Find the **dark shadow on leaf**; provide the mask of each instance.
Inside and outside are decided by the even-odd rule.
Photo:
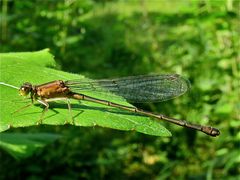
[[[132,112],[127,111],[116,108],[110,107],[104,107],[88,106],[80,104],[74,103],[71,104],[71,109],[75,111],[79,111],[78,113],[73,116],[73,119],[77,118],[78,116],[84,112],[84,110],[88,110],[99,111],[109,113],[125,115],[141,116],[144,117],[143,115]],[[56,109],[68,109],[68,107],[66,103],[52,102],[50,102],[48,111],[50,111],[54,112],[54,114],[50,115],[48,115],[47,111],[44,117],[43,120],[46,119],[53,117],[61,113]],[[27,110],[25,109],[23,109],[22,111],[15,113],[18,115],[13,115],[17,117],[28,115],[39,114],[39,118],[41,117],[42,111],[44,108],[44,106],[40,104],[32,104],[36,107],[39,107],[39,110],[42,110],[38,112],[25,112],[25,113],[23,112]]]
[[[73,104],[72,102],[71,106],[72,110],[77,111],[82,111],[73,117],[75,118],[79,116],[80,114],[84,112],[84,110],[90,110],[106,112],[118,114],[127,115],[144,116],[136,113],[123,110],[117,108],[109,107],[104,107],[88,106],[84,105],[75,103]],[[68,109],[67,104],[54,102],[51,102],[50,105],[49,109],[57,111],[55,108],[60,109]],[[41,106],[43,106],[39,104],[34,105],[39,107]]]

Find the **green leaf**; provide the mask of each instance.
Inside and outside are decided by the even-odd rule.
[[[33,134],[29,133],[28,134],[18,133],[1,133],[0,136],[0,147],[2,148],[10,154],[15,158],[18,159],[25,158],[30,156],[37,150],[50,143],[54,141],[61,136],[56,134],[42,133],[37,133]]]
[[[4,131],[11,127],[23,127],[37,125],[44,107],[36,103],[27,108],[19,110],[21,108],[31,103],[31,100],[20,96],[17,89],[5,85],[9,84],[18,87],[19,87],[25,82],[30,82],[33,84],[40,84],[56,80],[60,80],[83,79],[83,76],[64,72],[53,69],[55,62],[52,55],[46,49],[38,52],[12,53],[4,53],[0,54],[1,71],[0,84],[0,106],[1,110],[0,131]],[[84,101],[71,100],[72,114],[74,118],[74,124],[77,126],[98,126],[111,128],[121,130],[135,130],[135,131],[151,135],[160,136],[169,136],[172,134],[157,121],[144,116],[109,107],[95,103]],[[50,107],[44,117],[43,124],[54,125],[63,125],[67,122],[71,123],[71,117],[68,108],[67,103],[63,101],[51,102]],[[126,101],[119,97],[114,102],[130,106]],[[99,95],[93,92],[82,92],[92,97],[101,98]],[[108,98],[107,100],[112,100]]]

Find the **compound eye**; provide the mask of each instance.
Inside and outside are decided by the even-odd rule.
[[[21,91],[25,92],[26,91],[29,89],[26,87],[21,87],[20,90]]]
[[[25,96],[29,94],[30,89],[27,87],[23,87],[25,86],[21,87],[19,91],[20,95]]]

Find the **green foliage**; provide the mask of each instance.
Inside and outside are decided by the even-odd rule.
[[[61,139],[39,153],[18,163],[2,152],[0,175],[3,179],[13,179],[25,174],[28,178],[63,179],[126,179],[192,179],[239,179],[240,169],[239,149],[240,133],[239,115],[240,109],[239,98],[239,71],[240,67],[239,54],[240,45],[239,36],[239,0],[199,1],[140,1],[134,0],[126,2],[121,0],[111,1],[94,1],[90,0],[78,1],[28,1],[10,1],[4,0],[1,14],[2,25],[1,52],[25,51],[34,51],[46,48],[50,48],[58,64],[58,68],[65,71],[78,73],[94,78],[104,78],[119,77],[127,75],[154,73],[177,73],[186,76],[191,82],[192,88],[189,94],[165,103],[146,105],[136,105],[142,108],[198,123],[213,125],[221,130],[221,135],[217,138],[210,138],[202,134],[166,124],[173,134],[172,138],[159,138],[132,132],[127,132],[98,128],[81,128],[73,126],[40,126],[32,128],[13,129],[9,131],[36,132],[36,129],[64,134],[66,138]],[[9,174],[9,169],[17,170]]]
[[[0,54],[1,67],[2,69],[0,82],[1,82],[17,86],[26,82],[30,82],[33,84],[39,84],[61,79],[62,80],[83,79],[83,77],[75,74],[67,73],[49,68],[49,66],[54,66],[54,61],[52,55],[46,50],[28,53],[4,53]],[[133,113],[129,113],[115,108],[110,108],[103,105],[84,101],[79,104],[79,101],[73,100],[71,102],[71,113],[74,121],[74,125],[81,126],[100,126],[123,130],[135,130],[146,134],[160,136],[170,136],[169,132],[157,122],[143,116],[139,116]],[[21,108],[31,103],[31,99],[22,100],[24,99],[18,95],[18,90],[1,84],[0,88],[1,96],[0,104],[1,110],[1,119],[0,130],[3,131],[11,127],[23,127],[38,124],[44,107],[36,106],[31,106],[26,109]],[[56,104],[56,108],[53,108],[50,103],[50,110],[44,114],[43,124],[56,125],[62,125],[66,123],[73,123],[66,102],[59,105]],[[93,92],[89,92],[81,91],[81,93],[94,97],[101,98]],[[124,100],[114,101],[120,104],[131,105],[126,103]]]
[[[47,144],[51,143],[60,137],[60,135],[53,134],[47,133],[36,133],[32,134],[28,133],[29,134],[23,133],[1,133],[0,136],[0,147],[7,151],[8,152],[14,157],[19,160],[30,156],[37,150],[44,147]]]

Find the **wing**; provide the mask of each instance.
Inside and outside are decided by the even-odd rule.
[[[78,92],[80,93],[88,91],[95,93],[106,95],[108,97],[120,96],[126,99],[127,101],[136,103],[153,102],[159,102],[168,100],[174,98],[183,94],[190,88],[190,84],[188,80],[176,74],[171,75],[150,75],[134,76],[122,78],[114,79],[89,80],[76,80],[66,81],[65,84],[74,92]]]

